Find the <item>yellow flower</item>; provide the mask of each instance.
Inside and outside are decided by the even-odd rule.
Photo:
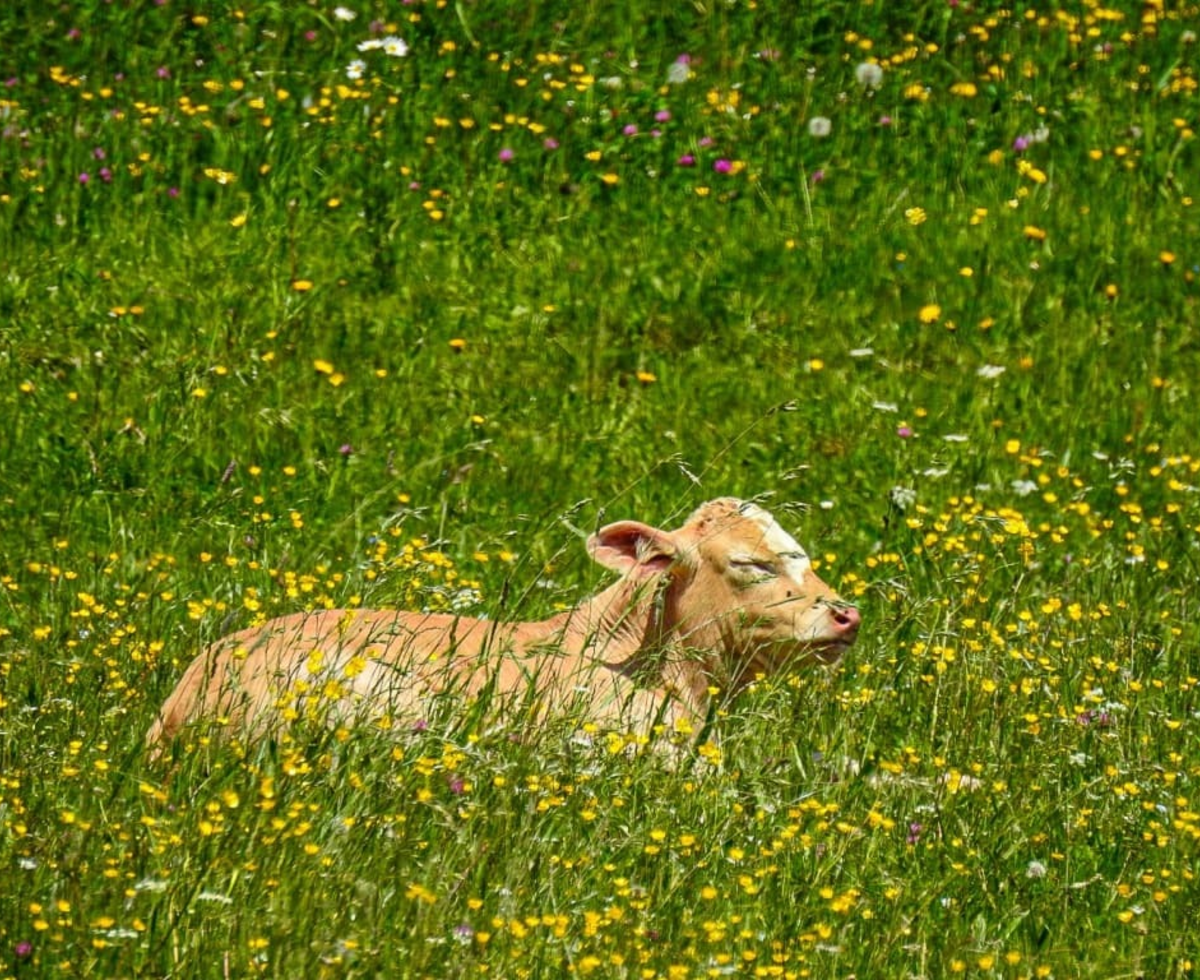
[[[919,321],[924,324],[931,324],[937,322],[940,318],[942,312],[941,307],[937,304],[927,304],[921,308],[918,314]]]
[[[950,93],[965,98],[972,98],[976,96],[978,91],[976,85],[971,82],[960,82],[951,86]]]
[[[1026,238],[1035,241],[1044,241],[1047,236],[1047,232],[1039,227],[1032,225],[1026,225],[1023,229],[1023,233]]]
[[[314,285],[312,281],[304,279],[297,279],[292,282],[291,287],[294,291],[301,292],[306,292],[312,289]]]

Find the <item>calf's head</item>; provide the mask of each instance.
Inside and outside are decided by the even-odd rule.
[[[810,662],[834,662],[854,643],[860,623],[860,613],[817,577],[803,548],[763,509],[755,504],[723,497],[700,506],[676,531],[665,531],[631,520],[608,525],[589,538],[588,549],[597,561],[636,581],[663,580],[663,629],[700,655],[715,655],[717,662],[709,663],[734,687],[790,666]]]

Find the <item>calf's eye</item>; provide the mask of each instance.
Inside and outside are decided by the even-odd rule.
[[[751,559],[734,559],[731,563],[733,567],[743,574],[761,578],[766,577],[773,577],[778,574],[778,570],[773,562]]]

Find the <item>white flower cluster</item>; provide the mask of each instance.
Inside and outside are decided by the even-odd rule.
[[[391,35],[383,38],[373,38],[362,41],[356,47],[361,52],[376,50],[381,50],[387,55],[393,57],[403,57],[407,54],[409,49],[407,43],[398,36]]]

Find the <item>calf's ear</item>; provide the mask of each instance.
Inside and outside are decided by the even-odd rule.
[[[593,560],[606,567],[626,575],[648,577],[666,571],[674,561],[677,553],[676,545],[669,533],[637,521],[622,521],[607,525],[588,538],[587,549]]]

